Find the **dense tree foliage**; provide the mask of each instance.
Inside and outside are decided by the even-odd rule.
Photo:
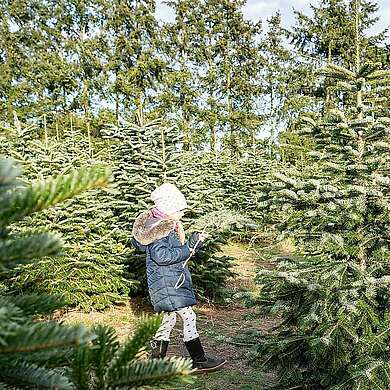
[[[367,0],[322,0],[312,7],[310,16],[296,10],[294,26],[285,29],[281,13],[255,22],[244,18],[245,0],[166,0],[174,18],[168,23],[158,19],[155,0],[25,1],[6,0],[0,3],[0,154],[23,164],[22,176],[7,162],[0,164],[0,198],[4,204],[0,247],[4,260],[0,286],[4,323],[0,328],[1,381],[26,386],[95,389],[158,384],[164,375],[169,383],[179,373],[188,374],[188,364],[182,361],[137,361],[145,344],[158,325],[158,320],[143,322],[134,337],[121,346],[111,328],[99,327],[89,332],[82,328],[35,322],[36,315],[45,315],[66,304],[87,310],[100,309],[139,293],[146,295],[145,258],[131,247],[131,226],[139,213],[153,206],[150,197],[152,189],[166,181],[175,183],[184,193],[190,206],[183,220],[187,234],[197,230],[212,234],[201,250],[189,263],[198,297],[208,299],[226,298],[225,282],[234,276],[234,259],[223,255],[223,245],[233,236],[254,240],[278,229],[278,238],[294,241],[296,253],[277,262],[274,270],[259,271],[260,295],[251,300],[266,314],[276,314],[282,322],[273,335],[260,338],[255,355],[278,371],[280,388],[384,389],[390,387],[388,357],[389,204],[390,55],[386,31],[371,36],[366,32],[377,22],[378,4]],[[111,186],[70,196],[107,180],[103,172],[81,173],[95,163],[109,166],[113,173]],[[48,229],[63,236],[64,250],[58,254],[58,240],[40,230]],[[37,187],[26,185],[33,180],[45,180],[54,174],[60,178]],[[45,336],[54,346],[53,351],[41,346]],[[63,205],[45,210],[62,199]],[[70,174],[74,168],[81,169],[80,174]],[[140,372],[152,379],[146,383]],[[31,356],[23,348],[33,348]]]
[[[157,360],[139,360],[140,353],[144,352],[145,346],[158,328],[161,322],[159,317],[143,321],[138,327],[133,337],[120,346],[113,329],[102,326],[89,330],[80,325],[74,326],[67,326],[51,321],[37,321],[38,316],[47,315],[66,304],[60,297],[51,295],[17,295],[3,292],[0,298],[1,312],[0,338],[1,342],[0,353],[1,370],[0,377],[0,384],[3,388],[24,389],[30,388],[51,389],[93,389],[153,386],[178,382],[188,379],[191,364],[183,359]],[[20,170],[9,160],[1,160],[0,165],[1,239],[0,239],[2,274],[19,263],[33,260],[38,257],[52,255],[59,252],[61,245],[59,237],[39,229],[26,231],[22,234],[12,231],[13,225],[25,217],[73,197],[86,190],[95,188],[107,184],[109,172],[106,168],[97,166],[44,181],[38,181],[31,185],[23,185],[19,178]]]
[[[199,0],[194,3],[183,0],[166,1],[175,16],[172,22],[158,22],[155,2],[151,0],[82,2],[73,0],[20,2],[9,0],[0,4],[0,115],[8,122],[12,121],[14,111],[23,121],[29,119],[35,121],[42,115],[47,115],[48,121],[71,113],[85,117],[85,123],[92,119],[92,133],[98,134],[102,126],[98,125],[100,115],[106,118],[107,110],[118,121],[130,112],[142,111],[151,118],[159,117],[176,124],[183,137],[183,150],[206,148],[214,150],[224,147],[235,153],[242,153],[243,148],[255,146],[260,132],[265,130],[275,134],[306,108],[324,107],[320,100],[326,96],[325,102],[332,103],[330,88],[317,86],[313,69],[327,60],[343,65],[351,59],[353,38],[353,1],[324,1],[312,9],[314,17],[296,11],[296,23],[290,31],[282,27],[281,14],[274,15],[267,21],[251,22],[243,17],[244,1],[223,1]],[[362,51],[374,60],[378,59],[388,66],[389,61],[384,32],[362,40]],[[361,31],[372,26],[377,19],[377,4],[365,0],[361,8],[362,20]],[[288,39],[293,45],[285,45]]]
[[[388,296],[389,264],[387,243],[388,239],[389,146],[390,124],[387,87],[390,80],[390,71],[381,69],[381,64],[373,63],[361,47],[359,0],[354,5],[355,40],[352,70],[336,64],[330,64],[320,72],[334,91],[344,93],[344,104],[321,115],[315,114],[303,116],[296,134],[303,139],[308,138],[314,145],[307,151],[309,166],[292,166],[284,172],[274,172],[276,181],[263,186],[265,201],[263,205],[283,213],[279,226],[282,236],[294,237],[297,249],[296,256],[279,263],[276,270],[259,272],[258,280],[264,287],[258,301],[266,312],[279,314],[282,318],[278,333],[260,340],[258,351],[267,364],[280,369],[281,386],[285,385],[320,389],[361,389],[384,388],[389,387],[388,342],[389,315]]]
[[[50,388],[57,386],[64,388],[71,388],[69,380],[54,369],[56,362],[63,360],[68,348],[90,340],[91,336],[85,328],[79,326],[71,327],[62,326],[54,322],[33,322],[35,316],[53,312],[65,303],[57,297],[45,295],[7,295],[3,292],[1,298],[1,320],[0,332],[1,346],[0,350],[1,370],[0,379],[4,387],[8,384],[25,388],[31,387]],[[37,257],[57,254],[61,245],[60,238],[40,229],[31,229],[23,234],[13,232],[11,226],[30,214],[44,209],[74,196],[87,189],[103,185],[107,182],[108,172],[100,167],[63,176],[45,182],[41,181],[31,185],[23,185],[19,179],[20,171],[10,160],[0,160],[0,201],[2,205],[0,218],[1,226],[1,249],[2,277],[6,276],[7,270],[22,262],[30,261]]]

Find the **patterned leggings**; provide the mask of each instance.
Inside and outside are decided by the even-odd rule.
[[[194,339],[199,337],[196,327],[196,315],[191,306],[190,306],[177,310],[179,311],[174,312],[164,312],[163,320],[153,340],[164,340],[169,341],[171,332],[175,325],[177,316],[176,313],[178,313],[181,318],[183,322],[183,338],[184,342]]]

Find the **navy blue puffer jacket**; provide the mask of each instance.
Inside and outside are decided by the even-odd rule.
[[[140,215],[136,220],[133,227],[133,244],[140,250],[146,252],[146,265],[148,285],[151,301],[156,312],[171,312],[187,306],[191,306],[196,304],[196,299],[193,291],[191,275],[187,265],[183,269],[183,264],[190,255],[190,250],[188,244],[182,245],[179,240],[174,228],[175,222],[166,220],[155,220],[150,211]],[[180,287],[174,288],[177,283]]]

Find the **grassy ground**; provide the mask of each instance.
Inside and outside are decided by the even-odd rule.
[[[232,296],[228,304],[220,305],[200,304],[195,307],[199,332],[206,352],[212,355],[226,358],[227,362],[223,369],[213,373],[197,375],[193,384],[176,388],[176,390],[188,389],[197,390],[216,389],[233,390],[260,390],[266,388],[272,381],[272,375],[250,365],[246,355],[250,349],[249,344],[235,342],[231,337],[252,331],[268,332],[275,324],[275,320],[264,318],[259,318],[252,309],[245,308],[242,304],[233,298],[234,294],[241,291],[249,291],[258,292],[259,288],[254,282],[255,269],[260,266],[269,267],[266,257],[262,257],[261,253],[250,247],[232,243],[223,248],[224,253],[233,256],[237,259],[235,266],[238,276],[228,282],[228,289]],[[61,318],[68,323],[82,323],[86,325],[101,323],[115,327],[120,338],[123,339],[132,334],[137,319],[145,313],[152,314],[151,308],[143,300],[134,300],[121,306],[116,306],[103,312],[82,313],[78,311],[69,311]],[[168,356],[188,356],[182,340],[180,325],[173,330]]]

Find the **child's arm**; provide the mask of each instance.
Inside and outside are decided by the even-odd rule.
[[[160,239],[149,245],[150,255],[155,262],[160,265],[169,265],[185,261],[186,259],[190,257],[191,253],[189,246],[186,244],[176,247],[172,247],[167,244],[164,239]]]

